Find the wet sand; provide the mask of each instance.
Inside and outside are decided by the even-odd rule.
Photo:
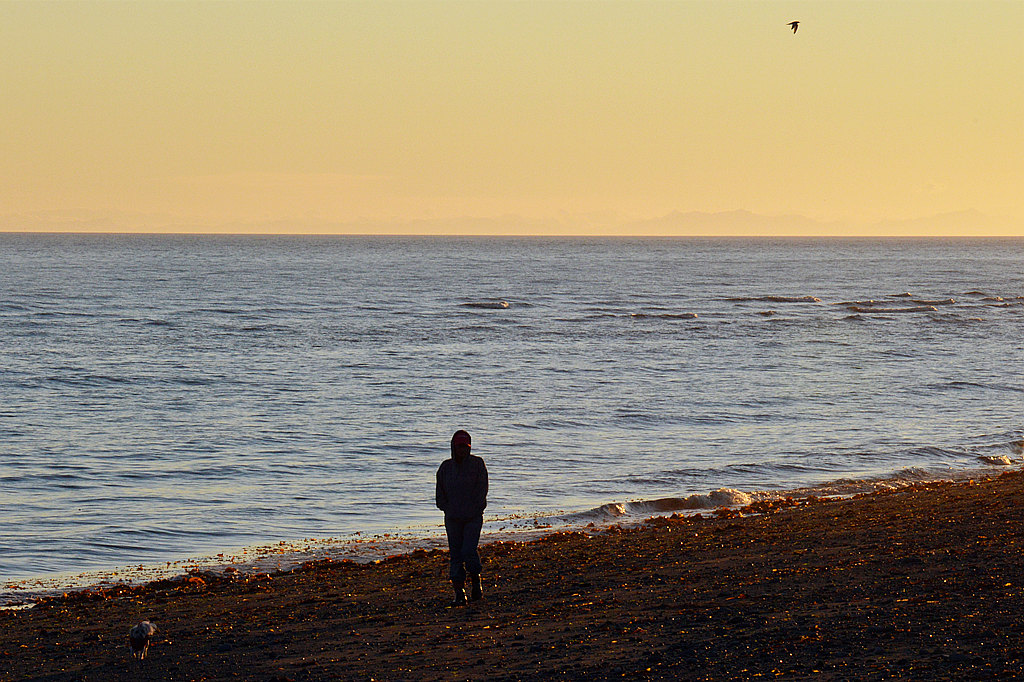
[[[847,500],[786,502],[715,517],[655,519],[636,529],[613,529],[593,535],[557,534],[531,543],[501,543],[484,546],[485,598],[467,607],[447,608],[446,552],[420,552],[369,565],[320,561],[280,575],[194,574],[183,579],[85,593],[49,600],[29,610],[0,612],[0,680],[318,680],[735,679],[978,679],[1024,677],[1024,473],[1013,472],[978,482],[927,484],[894,493],[879,493]],[[160,627],[146,661],[131,661],[127,644],[128,627],[146,618]]]

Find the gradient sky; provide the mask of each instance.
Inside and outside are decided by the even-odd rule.
[[[517,215],[544,225],[605,225],[687,211],[715,212],[741,210],[860,225],[971,209],[1024,224],[1024,1],[872,1],[428,0],[340,2],[139,2],[0,2],[0,229],[43,229],[52,221],[112,229],[269,229],[318,230],[356,221],[387,231],[400,222]],[[785,24],[802,21],[796,36]]]

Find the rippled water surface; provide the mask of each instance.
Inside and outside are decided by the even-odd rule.
[[[1024,349],[1024,241],[567,240],[546,239],[299,238],[0,235],[0,579],[178,558],[261,542],[436,525],[432,478],[455,428],[467,428],[491,472],[490,516],[588,510],[610,502],[684,496],[723,488],[766,490],[913,471],[952,471],[981,466],[979,458],[1021,458]]]

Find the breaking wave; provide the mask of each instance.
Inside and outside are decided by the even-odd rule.
[[[780,490],[742,490],[724,487],[705,493],[700,493],[679,497],[666,497],[647,500],[607,503],[591,509],[545,518],[546,522],[555,526],[579,526],[637,521],[659,515],[741,507],[763,501],[817,497],[848,497],[861,494],[898,491],[923,483],[939,481],[954,481],[989,475],[1004,471],[1006,467],[1024,467],[1024,440],[1017,434],[1010,440],[1000,439],[971,448],[976,466],[956,467],[908,467],[886,475],[840,478],[819,484]]]
[[[606,504],[592,509],[560,517],[563,522],[569,523],[606,522],[624,518],[654,515],[679,511],[687,511],[746,505],[755,501],[756,496],[729,488],[721,488],[706,494],[695,494],[684,497],[671,497],[652,500]]]

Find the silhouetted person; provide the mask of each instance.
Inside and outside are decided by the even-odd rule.
[[[445,514],[445,526],[450,553],[450,577],[455,594],[452,606],[458,606],[466,603],[465,581],[468,573],[471,583],[470,599],[477,600],[482,596],[480,577],[482,567],[477,548],[481,531],[488,487],[488,475],[483,459],[471,454],[471,437],[465,430],[458,430],[451,439],[451,458],[442,462],[436,474],[436,506]]]

